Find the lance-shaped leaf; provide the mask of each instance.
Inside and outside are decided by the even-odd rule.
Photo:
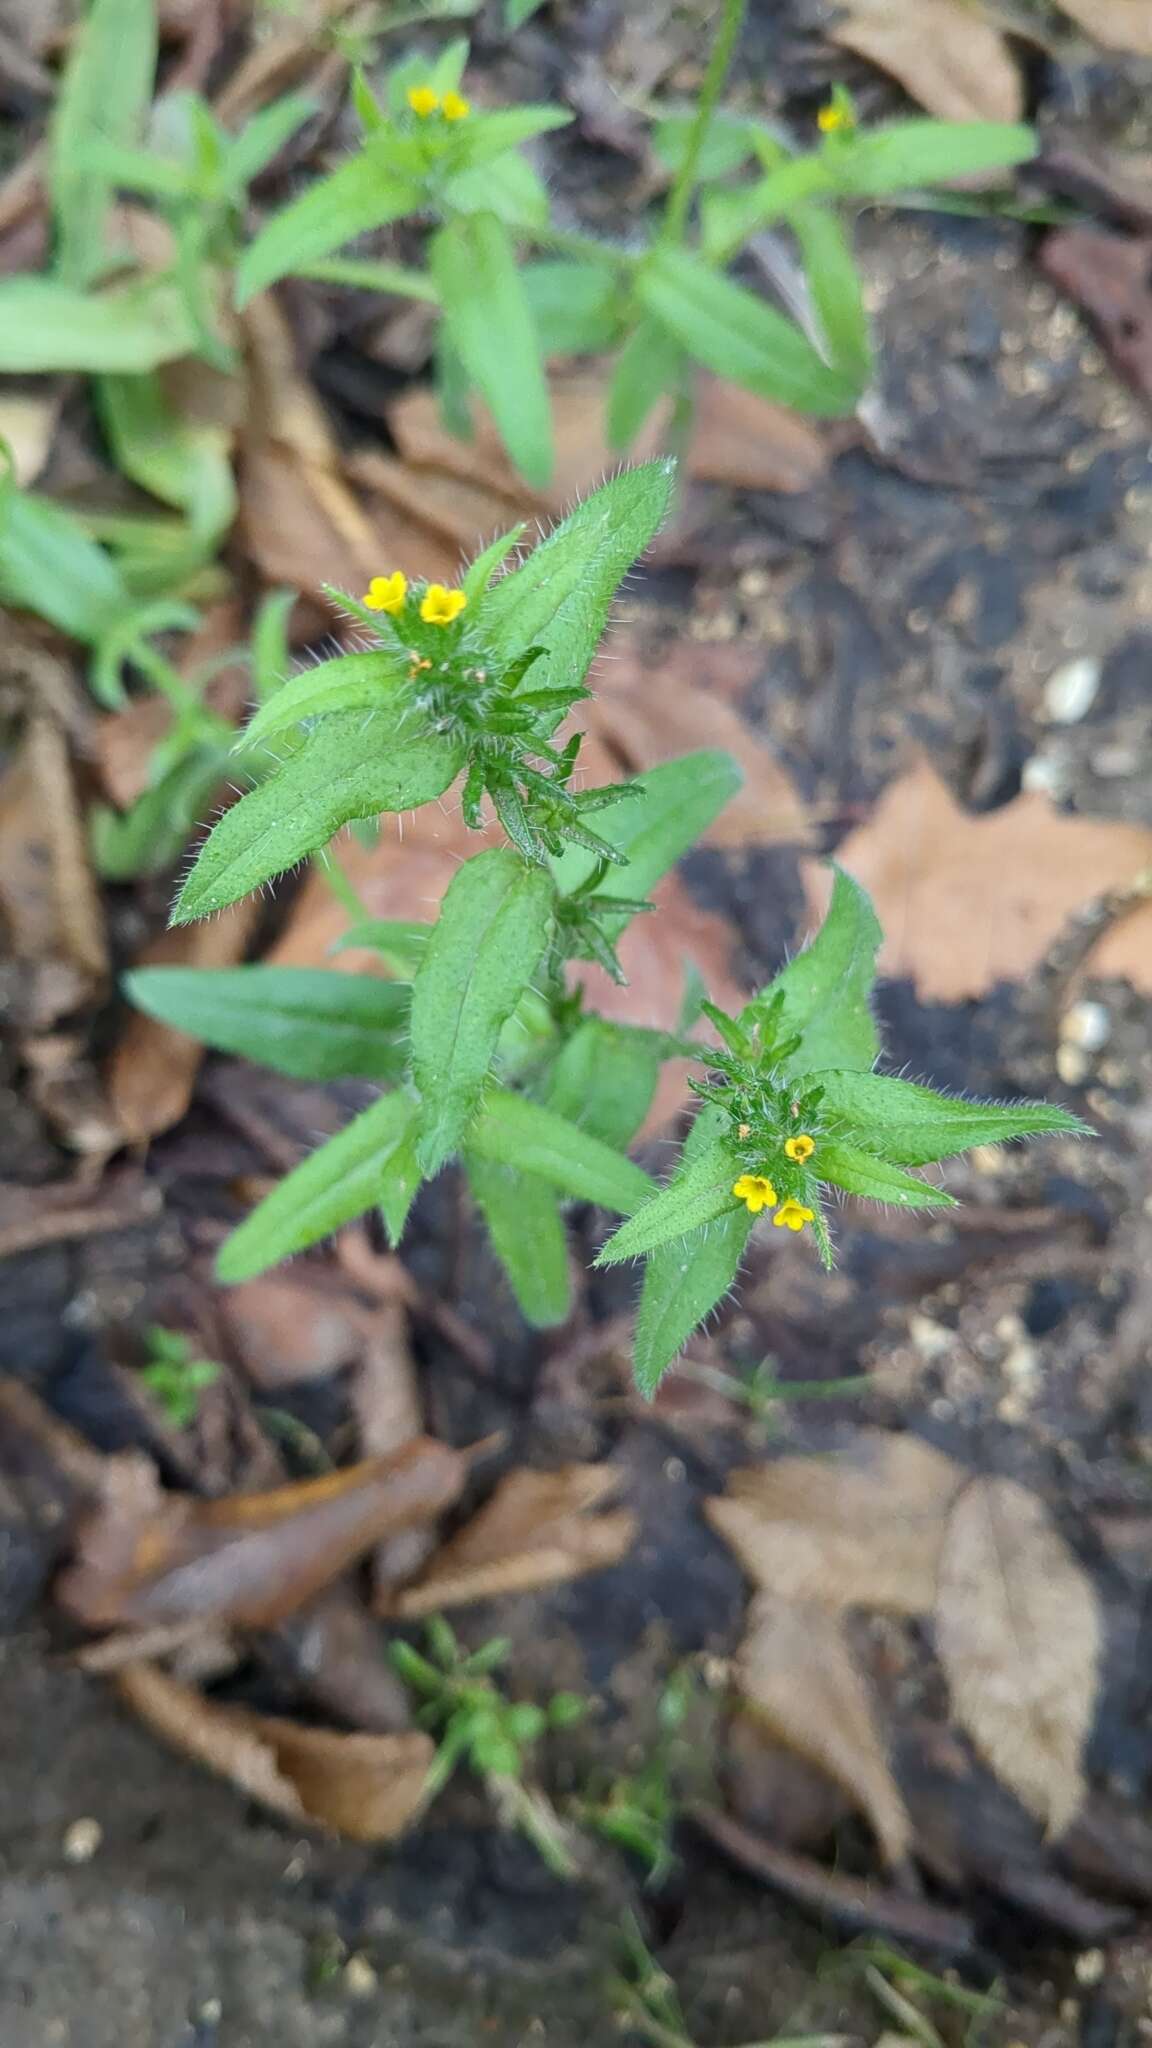
[[[413,1073],[425,1102],[420,1157],[425,1174],[435,1173],[456,1147],[479,1103],[502,1029],[532,980],[549,936],[555,892],[550,875],[507,848],[495,848],[473,857],[460,868],[448,889],[413,983],[411,1011],[411,1053]]]
[[[157,10],[153,0],[93,0],[75,29],[52,124],[49,181],[57,227],[55,273],[67,283],[84,284],[102,269],[107,256],[106,217],[111,196],[111,180],[94,169],[87,150],[96,135],[125,145],[134,142],[150,102],[157,56]]]
[[[625,857],[623,864],[611,868],[595,885],[596,896],[641,901],[696,841],[741,786],[741,771],[732,756],[719,750],[701,750],[656,767],[622,787],[621,801],[596,814],[596,833]],[[580,847],[570,847],[552,863],[561,894],[570,894],[587,881],[597,868],[596,856]],[[610,912],[605,926],[613,936],[627,924],[629,914],[622,912],[615,926]]]
[[[553,467],[551,409],[536,330],[516,262],[515,248],[508,228],[493,212],[461,213],[435,235],[430,246],[431,276],[441,303],[448,335],[468,377],[485,398],[506,447],[526,480],[540,488],[548,483]]]
[[[826,364],[797,326],[757,296],[685,250],[665,247],[656,249],[637,272],[636,290],[645,309],[693,358],[717,374],[761,396],[819,416],[837,416],[851,411],[861,389],[856,378]]]
[[[526,1321],[540,1328],[564,1323],[570,1310],[571,1290],[568,1250],[559,1198],[548,1182],[466,1151],[465,1156],[469,1186],[486,1223],[493,1244]]]
[[[1031,1101],[1007,1103],[969,1101],[895,1078],[868,1073],[820,1070],[805,1078],[824,1090],[820,1112],[831,1128],[895,1163],[906,1166],[924,1165],[962,1152],[972,1147],[1043,1134],[1090,1135],[1090,1127],[1055,1105]],[[812,1166],[823,1169],[824,1146]]]
[[[380,1201],[387,1182],[391,1160],[410,1135],[418,1115],[418,1106],[408,1095],[398,1092],[383,1096],[287,1175],[227,1240],[216,1259],[219,1279],[230,1284],[245,1280],[327,1236]]]
[[[822,1138],[812,1168],[821,1181],[836,1186],[853,1195],[906,1208],[937,1208],[957,1206],[954,1197],[868,1151]]]
[[[393,701],[407,675],[407,662],[399,655],[383,649],[344,655],[311,668],[285,682],[259,709],[237,743],[241,749],[262,743],[308,719],[352,712],[372,713]]]
[[[438,736],[397,743],[382,721],[378,729],[359,713],[327,719],[300,751],[223,815],[202,848],[176,902],[171,921],[179,925],[219,910],[326,844],[341,827],[355,819],[414,808],[441,795],[457,774],[462,758],[458,748]]]
[[[655,1250],[646,1261],[635,1330],[633,1364],[637,1386],[646,1397],[654,1394],[664,1372],[691,1335],[724,1297],[734,1280],[755,1219],[743,1204],[726,1214]],[[717,1108],[702,1109],[685,1140],[681,1165],[689,1168],[724,1127],[725,1117]]]
[[[290,272],[305,268],[361,234],[418,209],[422,200],[419,184],[386,166],[381,149],[370,147],[341,166],[332,176],[308,187],[299,198],[269,220],[241,257],[236,276],[236,301],[240,306]]]
[[[866,891],[842,870],[836,869],[831,903],[818,934],[748,1006],[741,1020],[747,1027],[776,999],[782,998],[776,1031],[780,1040],[798,1036],[801,1044],[787,1057],[786,1072],[807,1076],[814,1068],[871,1069],[879,1052],[879,1041],[869,1002],[876,974],[875,959],[883,935]]]
[[[663,460],[628,468],[583,501],[517,568],[493,587],[485,601],[483,619],[485,637],[494,661],[507,665],[534,645],[546,650],[530,670],[531,690],[569,689],[574,693],[584,680],[607,621],[610,605],[627,570],[650,543],[667,515],[674,483],[674,464]]]
[[[652,1102],[662,1060],[669,1056],[664,1035],[590,1016],[580,1024],[562,1048],[549,1072],[545,1105],[612,1146],[623,1150],[636,1134]]]
[[[741,1169],[726,1138],[716,1137],[709,1145],[617,1231],[600,1252],[596,1264],[600,1266],[615,1264],[649,1253],[734,1212],[737,1205],[732,1190]]]
[[[468,1131],[468,1153],[538,1176],[570,1197],[592,1202],[626,1215],[632,1214],[655,1190],[651,1178],[632,1161],[561,1116],[509,1091],[493,1088],[486,1098],[484,1111]]]
[[[325,970],[252,965],[220,970],[167,967],[141,968],[123,979],[128,997],[145,1012],[212,1047],[253,1059],[295,1077],[322,1080],[353,1076],[397,1080],[404,1069],[409,990],[405,984]]]

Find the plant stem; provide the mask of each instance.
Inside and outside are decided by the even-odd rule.
[[[724,12],[702,81],[699,101],[684,157],[668,197],[660,238],[665,243],[675,244],[683,241],[688,213],[696,183],[700,158],[737,42],[745,11],[745,0],[724,0]]]
[[[550,225],[533,228],[530,232],[530,239],[541,246],[612,267],[628,270],[636,268],[642,259],[640,253],[615,244],[603,242],[596,237],[578,230],[560,228]]]

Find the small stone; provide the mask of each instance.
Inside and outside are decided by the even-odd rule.
[[[934,1359],[950,1349],[954,1341],[954,1333],[945,1325],[925,1314],[917,1312],[909,1318],[908,1335],[919,1354],[926,1359]]]
[[[1066,663],[1051,676],[1044,690],[1044,708],[1046,717],[1055,724],[1073,724],[1083,719],[1092,706],[1098,693],[1102,671],[1102,662],[1097,657],[1085,656]]]
[[[68,1828],[63,1839],[63,1855],[70,1864],[80,1865],[88,1863],[95,1857],[103,1841],[103,1829],[99,1821],[91,1817],[76,1819]]]
[[[344,1988],[350,1996],[360,1999],[370,1998],[377,1991],[379,1984],[378,1973],[367,1957],[357,1951],[349,1957],[344,1967],[343,1976]]]
[[[1083,1951],[1076,1959],[1074,1967],[1076,1979],[1083,1986],[1090,1987],[1100,1983],[1105,1975],[1106,1960],[1103,1950],[1097,1948]]]
[[[1067,1085],[1074,1086],[1081,1084],[1086,1079],[1089,1069],[1089,1063],[1086,1055],[1079,1046],[1066,1042],[1060,1044],[1057,1050],[1055,1061],[1056,1069],[1060,1079]]]
[[[1088,1054],[1099,1051],[1107,1042],[1111,1034],[1112,1024],[1110,1012],[1104,1004],[1098,1001],[1082,1000],[1072,1005],[1061,1019],[1060,1037],[1063,1042],[1076,1046]]]
[[[1094,773],[1103,779],[1115,779],[1127,777],[1136,773],[1139,766],[1138,757],[1131,747],[1115,744],[1097,748],[1090,757],[1090,765]]]

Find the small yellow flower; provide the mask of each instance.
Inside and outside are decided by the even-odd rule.
[[[440,96],[430,87],[425,85],[409,88],[407,95],[407,102],[412,111],[422,120],[432,115],[441,105]]]
[[[438,583],[432,583],[428,587],[420,606],[420,617],[425,623],[443,626],[451,624],[465,608],[468,600],[463,590],[449,589]]]
[[[751,1213],[756,1216],[765,1208],[774,1207],[778,1198],[773,1184],[764,1176],[744,1173],[733,1185],[732,1194],[744,1202]]]
[[[810,1158],[815,1150],[815,1142],[810,1135],[802,1133],[786,1139],[783,1149],[787,1158],[795,1163],[802,1165]]]
[[[454,91],[448,91],[443,97],[439,106],[444,119],[450,122],[464,120],[470,115],[471,105],[467,98]]]
[[[820,108],[817,114],[817,124],[820,131],[825,134],[841,132],[851,127],[851,117],[846,108],[831,101]]]
[[[814,1211],[793,1199],[788,1199],[782,1204],[773,1220],[774,1226],[783,1226],[794,1232],[800,1231],[808,1223],[814,1221]]]
[[[368,609],[396,615],[403,609],[408,587],[407,578],[401,570],[390,575],[373,578],[362,602]]]

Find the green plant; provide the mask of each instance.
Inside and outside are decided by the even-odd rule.
[[[139,1378],[162,1408],[171,1424],[178,1429],[188,1428],[198,1417],[201,1393],[220,1378],[222,1368],[218,1363],[195,1356],[190,1340],[182,1333],[153,1324],[146,1332],[149,1355],[148,1362],[139,1369]]]
[[[375,645],[331,660],[289,681],[260,708],[242,743],[295,747],[215,824],[186,879],[173,914],[178,924],[211,914],[313,854],[347,822],[435,801],[461,777],[465,820],[479,825],[486,796],[511,841],[467,859],[450,884],[433,927],[381,924],[357,930],[395,980],[258,967],[211,972],[155,968],[128,977],[132,1000],[168,1022],[297,1074],[363,1073],[391,1088],[287,1177],[226,1242],[217,1269],[227,1282],[249,1277],[377,1206],[395,1244],[418,1186],[457,1156],[527,1317],[544,1325],[564,1320],[570,1296],[562,1201],[593,1202],[627,1219],[600,1252],[600,1264],[644,1260],[635,1354],[638,1383],[651,1392],[671,1359],[731,1286],[758,1213],[793,1232],[809,1227],[826,1264],[833,1259],[827,1203],[844,1192],[904,1208],[945,1209],[954,1198],[914,1170],[976,1146],[1034,1133],[1083,1131],[1076,1119],[1045,1103],[974,1103],[875,1072],[879,1043],[870,1005],[880,930],[865,893],[840,871],[818,936],[734,1018],[692,995],[721,1042],[625,1027],[597,1017],[567,980],[569,962],[590,959],[619,977],[615,946],[631,917],[647,912],[652,885],[691,846],[739,783],[729,757],[704,751],[607,790],[578,786],[579,734],[556,746],[556,727],[579,701],[616,585],[665,515],[673,478],[668,462],[623,471],[516,565],[497,576],[518,536],[505,534],[475,562],[457,591],[385,575],[345,609]],[[698,1062],[701,1108],[668,1181],[660,1187],[626,1155],[651,1102],[662,1060],[687,1053]]]
[[[586,1702],[576,1695],[558,1691],[543,1708],[533,1702],[509,1701],[492,1679],[512,1647],[506,1638],[492,1638],[474,1653],[466,1653],[448,1622],[436,1615],[426,1623],[426,1656],[402,1640],[391,1644],[390,1655],[396,1671],[423,1702],[416,1719],[438,1737],[437,1753],[426,1782],[429,1797],[440,1791],[460,1764],[466,1764],[486,1787],[503,1822],[524,1831],[556,1874],[570,1878],[576,1869],[566,1830],[545,1796],[527,1778],[532,1752],[547,1730],[569,1727],[586,1712]]]
[[[850,99],[841,91],[822,112],[815,148],[797,152],[768,124],[719,105],[743,22],[744,0],[725,0],[696,107],[651,109],[654,147],[672,174],[664,212],[627,244],[599,239],[554,221],[549,193],[521,149],[572,116],[550,104],[476,111],[461,89],[470,48],[460,38],[429,60],[413,53],[393,67],[378,98],[358,64],[352,90],[363,139],[357,151],[246,238],[247,188],[312,110],[302,95],[276,100],[236,135],[225,133],[204,100],[189,92],[160,100],[142,142],[156,48],[153,0],[95,0],[67,75],[52,157],[58,260],[50,277],[0,282],[0,369],[71,368],[136,378],[189,348],[226,367],[233,360],[218,305],[233,269],[238,305],[290,275],[421,298],[440,310],[437,373],[446,420],[467,435],[473,393],[485,400],[511,456],[530,483],[546,483],[554,460],[545,364],[550,354],[613,350],[617,359],[606,406],[609,443],[625,451],[661,398],[672,399],[674,433],[685,431],[696,364],[758,393],[819,415],[851,412],[871,378],[871,346],[847,220],[856,207],[940,181],[1021,162],[1034,153],[1034,132],[1022,125],[905,120],[860,133]],[[173,241],[173,259],[155,273],[107,282],[101,238],[108,199],[116,187],[142,194],[163,216]],[[728,272],[754,237],[770,225],[790,232],[807,288],[796,318],[775,309]],[[363,234],[406,221],[429,228],[426,268],[338,253]],[[106,105],[104,83],[121,47],[129,51],[130,89]],[[510,0],[508,24],[517,27],[534,9]]]
[[[625,1915],[620,1934],[621,1965],[610,1986],[610,1994],[622,2022],[654,2048],[695,2048],[674,1981],[651,1954],[634,1914]],[[741,2048],[842,2048],[847,2037],[839,2034],[813,2033],[802,2035],[777,2035],[768,2040],[743,2043]]]
[[[615,1775],[593,1783],[573,1807],[574,1817],[587,1829],[634,1855],[645,1867],[648,1883],[661,1885],[672,1868],[674,1827],[680,1803],[677,1787],[685,1762],[693,1755],[683,1740],[684,1727],[692,1700],[695,1676],[690,1665],[677,1669],[665,1683],[658,1698],[656,1735],[638,1772]]]

